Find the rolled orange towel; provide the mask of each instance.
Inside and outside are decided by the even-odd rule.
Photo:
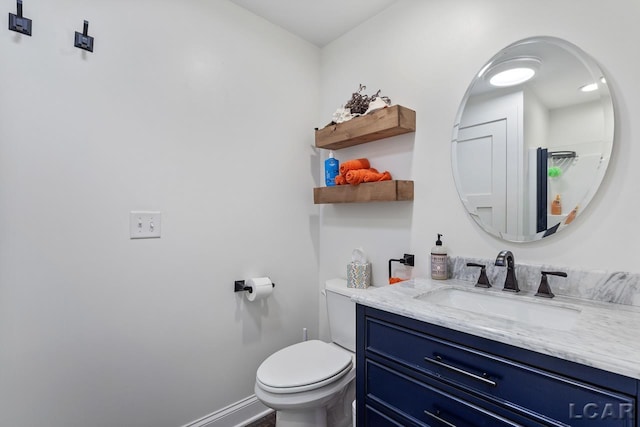
[[[351,170],[366,169],[370,168],[370,163],[368,159],[364,158],[359,158],[361,159],[350,160],[340,163],[340,175],[346,176],[347,172]]]
[[[389,172],[387,171],[386,171],[382,173],[375,173],[371,172],[367,174],[365,174],[364,178],[364,182],[376,182],[380,181],[391,180],[392,178]]]
[[[406,280],[408,279],[404,279],[396,277],[393,277],[389,278],[389,284],[392,285]]]
[[[338,185],[343,185],[347,184],[345,177],[342,175],[337,175],[334,179],[335,184]]]
[[[349,170],[345,176],[346,182],[352,185],[357,185],[365,181],[365,177],[369,174],[373,174],[372,173],[376,174],[379,172],[373,168],[368,169],[363,169]]]

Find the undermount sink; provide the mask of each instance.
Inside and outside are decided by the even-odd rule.
[[[454,288],[445,288],[432,291],[416,296],[416,299],[447,307],[505,320],[509,322],[516,322],[534,326],[564,331],[571,330],[577,321],[581,313],[580,309],[566,306],[552,305],[550,301],[532,301],[531,297],[515,295],[503,296],[487,292],[471,291]]]

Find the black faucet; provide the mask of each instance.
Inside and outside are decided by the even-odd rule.
[[[547,275],[551,275],[563,277],[567,277],[567,272],[561,272],[541,271],[541,281],[537,292],[535,296],[550,298],[552,298],[555,296],[550,287],[548,282]]]
[[[491,286],[491,285],[488,278],[486,274],[486,266],[482,264],[472,263],[467,263],[466,265],[470,267],[480,267],[481,269],[480,275],[476,284],[475,283],[475,287],[488,288],[492,287]]]
[[[519,292],[520,290],[518,286],[517,279],[515,273],[515,261],[514,256],[512,252],[507,250],[502,250],[498,255],[495,262],[496,266],[507,266],[507,272],[503,290],[513,292]]]

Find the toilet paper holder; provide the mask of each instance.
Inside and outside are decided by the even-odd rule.
[[[248,286],[245,286],[245,280],[236,280],[234,283],[234,292],[240,292],[247,291],[250,293],[254,292],[252,288]],[[272,282],[272,286],[275,287],[275,283]]]

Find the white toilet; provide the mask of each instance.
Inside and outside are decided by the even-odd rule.
[[[347,427],[352,425],[352,403],[355,398],[355,304],[349,299],[353,294],[367,291],[362,289],[347,288],[345,280],[334,279],[327,281],[325,286],[328,317],[332,343],[327,343],[316,340],[305,341],[282,349],[268,357],[257,369],[255,391],[256,397],[267,406],[276,410],[276,419],[277,427]]]

